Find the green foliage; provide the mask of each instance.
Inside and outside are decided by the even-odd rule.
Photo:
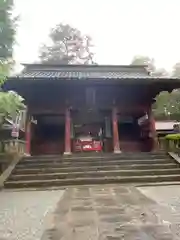
[[[152,58],[147,57],[149,56],[144,56],[138,55],[134,57],[131,63],[131,65],[143,65],[147,66],[149,71],[152,72],[156,71],[155,70],[155,68],[154,59]]]
[[[168,74],[166,70],[162,68],[158,69],[157,69],[155,65],[155,61],[154,59],[147,56],[144,56],[138,55],[134,57],[131,63],[131,65],[145,65],[152,76],[161,77],[168,76]]]
[[[0,87],[6,80],[11,67],[12,62],[13,64],[12,57],[13,45],[14,41],[15,31],[15,24],[16,20],[12,16],[13,0],[0,0]],[[8,116],[14,117],[18,111],[25,108],[25,106],[23,102],[24,99],[14,92],[4,92],[0,91],[0,114],[1,118],[0,124],[4,123],[3,122],[3,119]]]
[[[14,92],[12,91],[8,92],[0,92],[0,113],[1,119],[7,117],[7,116],[11,116],[13,118],[19,110],[25,109],[25,105],[23,103],[24,99],[20,96]],[[0,83],[2,84],[6,79],[6,75],[8,67],[6,64],[2,64],[1,62],[0,67]]]
[[[180,94],[179,90],[176,90],[171,93],[167,92],[161,92],[156,98],[156,102],[153,107],[153,111],[156,118],[159,119],[169,119],[180,120]],[[171,75],[174,77],[180,77],[180,63],[178,63],[174,66],[172,74],[169,74],[165,69],[161,68],[160,69],[156,68],[154,59],[150,58],[146,56],[135,56],[131,64],[136,65],[146,65],[151,73],[152,77],[168,77]]]
[[[10,92],[12,91],[8,92],[1,92],[0,97],[0,114],[9,115],[13,116],[16,112],[25,108],[25,105],[23,103],[24,99],[14,92]]]
[[[170,117],[172,108],[172,101],[171,94],[168,92],[161,92],[156,98],[156,103],[154,104],[153,109],[155,117],[160,118],[165,118]]]
[[[74,28],[67,24],[60,24],[51,30],[51,31],[49,35],[50,41],[51,39],[51,44],[42,46],[40,50],[40,58],[41,62],[45,63],[66,64],[73,64],[77,63],[84,64],[92,64],[93,62],[93,54],[91,50],[92,46],[90,37],[86,35],[83,35],[78,29]]]
[[[153,107],[154,107],[154,111],[155,117],[157,117],[159,119],[167,119],[180,120],[180,94],[179,90],[175,90],[171,93],[165,92],[161,92],[156,98],[156,102]]]
[[[1,60],[0,63],[0,85],[1,85],[5,82],[8,71],[8,65],[7,64],[2,62]]]
[[[13,50],[13,46],[16,26],[15,27],[16,21],[16,19],[12,17],[13,1],[14,0],[0,0],[0,59],[6,60],[7,61],[8,59],[12,59]]]
[[[175,77],[180,78],[180,63],[176,63],[173,68],[172,75],[172,77]]]
[[[180,134],[179,133],[177,134],[169,134],[165,136],[165,139],[168,140],[180,140]]]

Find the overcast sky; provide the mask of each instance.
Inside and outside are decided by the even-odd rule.
[[[20,20],[17,35],[17,45],[15,49],[15,58],[18,63],[23,62],[33,62],[37,60],[39,47],[42,43],[47,41],[50,28],[61,22],[68,23],[75,27],[79,28],[83,33],[91,35],[95,46],[96,60],[99,64],[129,64],[134,55],[147,55],[155,58],[156,62],[159,67],[164,67],[171,70],[172,65],[180,60],[180,0],[15,0],[15,10],[20,16]]]

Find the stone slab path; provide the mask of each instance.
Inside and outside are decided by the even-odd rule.
[[[176,240],[180,239],[180,186],[150,187],[137,188],[129,185],[124,186],[116,185],[98,185],[96,186],[88,186],[67,188],[65,191],[59,190],[7,192],[0,192],[0,240],[117,240],[121,239],[126,240]]]
[[[171,209],[164,205],[160,205],[152,199],[145,196],[141,191],[134,187],[130,186],[102,186],[84,187],[76,187],[67,189],[62,198],[59,202],[54,213],[54,219],[53,226],[45,231],[41,239],[44,240],[91,240],[117,240],[121,239],[130,240],[172,240],[180,239],[180,212],[177,211],[172,213]]]

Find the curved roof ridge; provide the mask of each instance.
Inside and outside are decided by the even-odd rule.
[[[149,66],[145,65],[130,65],[132,64],[126,65],[110,64],[99,64],[101,65],[97,64],[66,64],[50,63],[20,63],[25,67],[44,67],[42,68],[47,67],[59,67],[68,68],[70,67],[74,68],[78,67],[85,68],[107,68],[105,67],[112,68],[110,67],[115,68],[145,68]]]

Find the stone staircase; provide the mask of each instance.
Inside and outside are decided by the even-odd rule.
[[[147,183],[164,182],[180,181],[180,168],[178,164],[166,154],[162,153],[133,153],[111,154],[107,154],[77,154],[70,156],[59,156],[55,155],[51,156],[50,155],[42,156],[27,157],[21,160],[13,171],[9,178],[5,183],[5,188],[28,188],[64,186],[73,185],[98,184],[115,183]]]

